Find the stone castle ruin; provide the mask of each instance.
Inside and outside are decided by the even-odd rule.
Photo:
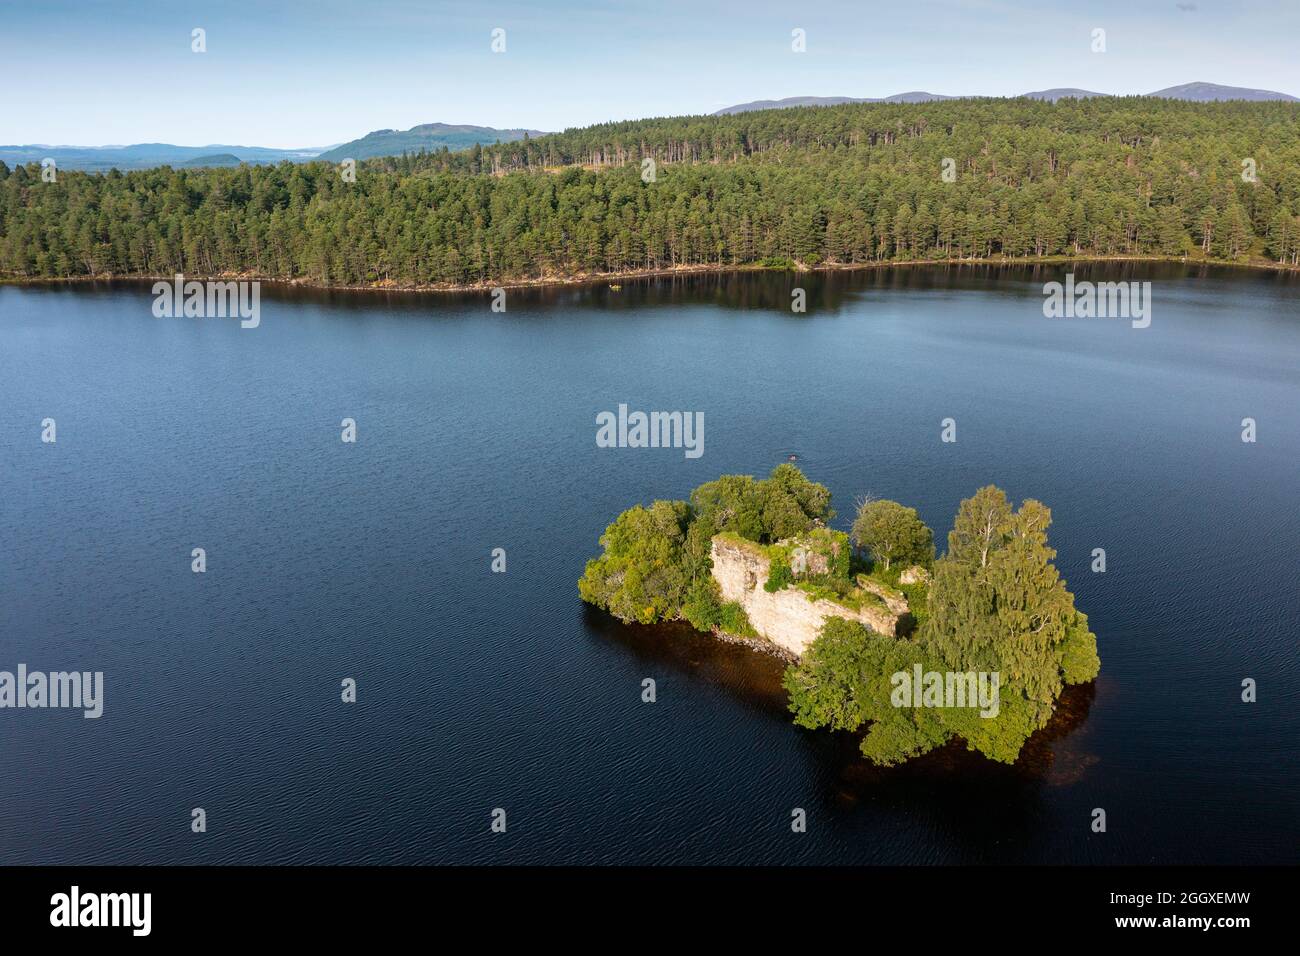
[[[899,620],[909,609],[904,594],[859,574],[857,592],[862,599],[855,608],[800,587],[797,580],[774,592],[765,589],[773,565],[768,547],[730,535],[717,535],[711,545],[712,573],[720,588],[723,601],[739,603],[759,635],[789,653],[798,656],[817,638],[826,618],[839,617],[859,622],[881,635],[896,636]],[[778,543],[788,550],[790,568],[796,579],[828,574],[833,556],[805,541],[789,540]]]

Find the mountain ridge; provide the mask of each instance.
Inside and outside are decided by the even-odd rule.
[[[257,164],[272,164],[284,161],[299,162],[312,160],[321,152],[321,148],[283,149],[217,144],[186,146],[155,142],[113,146],[84,146],[32,144],[14,145],[0,145],[0,160],[11,166],[53,159],[57,168],[93,172],[116,168],[124,170],[151,168],[164,165],[180,166],[189,165],[205,157],[220,156],[235,156],[239,161]]]
[[[437,150],[445,146],[452,151],[483,145],[545,135],[544,131],[525,129],[499,129],[469,124],[435,123],[417,124],[408,130],[385,129],[375,130],[353,140],[329,146],[286,149],[215,144],[186,146],[157,142],[96,146],[33,144],[0,145],[0,160],[10,166],[44,162],[53,158],[57,169],[102,172],[114,168],[125,170],[153,168],[166,165],[190,168],[212,165],[231,165],[243,162],[254,164],[275,164],[280,162],[341,161]]]
[[[524,129],[499,129],[468,124],[449,124],[436,122],[416,125],[406,130],[387,129],[375,130],[363,136],[321,153],[316,158],[324,161],[339,162],[345,159],[357,160],[425,151],[433,152],[445,146],[452,151],[499,142],[509,142],[546,135],[543,131]]]
[[[0,145],[0,161],[10,166],[54,160],[58,169],[102,172],[115,168],[127,171],[168,165],[188,168],[245,163],[258,165],[319,160],[328,162],[437,151],[445,146],[450,151],[550,135],[545,131],[521,128],[511,129],[435,122],[416,125],[406,130],[379,129],[339,145],[293,149],[226,145],[182,146],[157,142],[92,147],[42,144]],[[725,107],[709,115],[723,116],[761,110],[840,105],[854,103],[923,103],[950,100],[961,97],[915,90],[882,97],[799,96],[773,100],[757,100]],[[1195,81],[1143,94],[1150,97],[1199,102],[1231,100],[1300,102],[1300,98],[1276,91]],[[1052,102],[1067,98],[1114,98],[1118,95],[1067,87],[1025,92],[1022,97]],[[971,97],[1006,100],[1015,97]]]
[[[923,91],[913,91],[885,97],[805,96],[786,97],[778,100],[757,100],[725,107],[709,115],[720,116],[767,109],[807,106],[828,106],[849,103],[882,103],[897,102],[914,103],[961,98],[954,96],[930,93]],[[1276,91],[1210,83],[1205,81],[1195,81],[1143,94],[1131,94],[1199,102],[1208,102],[1238,99],[1252,101],[1282,100],[1300,102],[1300,98]],[[1063,98],[1113,97],[1127,94],[1110,94],[1076,88],[1052,88],[1024,93],[1019,96],[1055,102]],[[1011,99],[1016,97],[986,97],[972,93],[970,98]]]

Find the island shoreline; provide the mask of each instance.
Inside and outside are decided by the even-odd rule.
[[[759,264],[737,265],[710,264],[604,273],[587,273],[505,281],[451,284],[405,284],[378,282],[363,284],[325,284],[306,278],[269,277],[252,272],[228,272],[208,274],[183,274],[187,281],[255,281],[278,287],[335,292],[372,292],[426,294],[459,294],[505,290],[571,288],[604,284],[615,285],[625,281],[686,276],[788,273],[811,274],[857,273],[895,268],[910,269],[939,266],[1020,268],[1031,266],[1143,263],[1206,266],[1285,274],[1300,273],[1300,266],[1264,260],[1242,261],[1171,256],[1113,256],[1095,257],[1057,256],[1024,258],[985,258],[894,260],[862,263],[805,265],[796,264],[795,268],[777,268]],[[173,281],[176,275],[106,273],[95,275],[52,277],[28,277],[0,276],[0,285],[27,287],[83,283]]]

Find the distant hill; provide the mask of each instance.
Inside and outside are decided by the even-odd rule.
[[[937,94],[921,91],[912,91],[896,94],[883,98],[882,102],[893,103],[920,103],[956,99],[960,97]]]
[[[439,150],[444,146],[453,151],[469,148],[476,144],[487,145],[497,142],[509,142],[525,138],[547,135],[543,131],[518,129],[499,129],[469,125],[452,125],[440,123],[428,123],[403,131],[389,129],[374,131],[362,137],[321,153],[318,158],[325,161],[336,162],[349,158],[358,160],[378,156],[388,156]]]
[[[42,161],[52,157],[59,169],[93,171],[105,171],[112,168],[127,170],[162,166],[213,165],[213,156],[234,157],[236,163],[273,164],[285,161],[302,162],[314,158],[321,149],[282,149],[221,145],[191,147],[160,143],[147,143],[122,146],[83,147],[77,146],[23,145],[0,145],[0,160],[11,166]]]
[[[1075,88],[1054,88],[1049,90],[1035,91],[1023,94],[1027,98],[1055,102],[1061,99],[1069,98],[1082,99],[1107,96],[1106,94]]]
[[[404,130],[383,129],[339,145],[291,149],[222,145],[187,146],[159,143],[91,147],[59,145],[0,145],[0,161],[11,167],[53,158],[59,169],[101,172],[114,168],[126,171],[168,165],[180,168],[226,167],[244,163],[260,165],[319,160],[336,163],[342,160],[436,151],[444,147],[453,152],[479,145],[485,146],[550,135],[542,131],[527,129],[500,129],[479,126],[427,123]],[[853,103],[926,103],[960,98],[923,91],[910,91],[883,97],[801,96],[746,102],[715,111],[716,116],[792,107],[829,106]],[[1231,100],[1300,102],[1296,96],[1268,90],[1228,86],[1199,81],[1154,91],[1146,96],[1200,102]],[[1032,99],[1054,102],[1069,98],[1099,98],[1113,95],[1075,88],[1052,88],[1021,94]]]
[[[760,110],[807,106],[831,106],[849,103],[876,102],[880,100],[849,97],[828,97],[805,96],[801,97],[790,97],[778,100],[759,100],[727,107],[711,114],[717,116],[730,115]]]
[[[274,164],[285,161],[306,162],[317,159],[336,163],[346,158],[356,159],[436,150],[444,146],[453,151],[469,148],[477,143],[482,145],[519,140],[526,136],[544,136],[542,131],[431,123],[417,126],[405,131],[380,130],[338,146],[295,149],[281,149],[224,145],[190,146],[156,143],[94,147],[41,145],[0,145],[0,160],[11,166],[39,162],[52,157],[59,169],[100,172],[115,168],[125,170],[152,168],[164,165],[187,168],[237,165],[242,162],[253,164]]]
[[[806,106],[831,106],[849,103],[869,103],[888,102],[917,103],[951,99],[956,98],[922,91],[913,91],[881,98],[837,97],[820,97],[814,96],[790,97],[778,100],[759,100],[732,106],[716,111],[713,116],[730,115],[759,110]]]
[[[186,168],[197,167],[208,167],[237,166],[241,161],[238,156],[228,153],[221,153],[197,157],[182,164]]]
[[[727,107],[717,111],[712,115],[729,115],[758,110],[805,106],[829,106],[847,103],[917,103],[958,98],[919,91],[878,98],[838,97],[790,97],[778,100],[759,100]],[[1273,91],[1227,86],[1198,81],[1145,94],[1149,96],[1200,102],[1223,100],[1245,100],[1260,101],[1269,100],[1300,101],[1294,96]],[[1075,88],[1053,88],[1020,94],[1029,98],[1054,102],[1066,98],[1093,98],[1113,95]]]
[[[398,156],[405,152],[435,151],[444,146],[452,151],[467,150],[476,142],[488,147],[494,143],[547,135],[538,130],[499,130],[489,126],[453,126],[436,121],[406,130],[378,130],[338,146],[305,147],[300,150],[279,150],[258,146],[175,146],[171,143],[136,143],[131,146],[44,146],[38,143],[27,146],[0,146],[0,162],[13,166],[53,159],[60,169],[81,169],[88,173],[105,172],[110,169],[150,169],[157,166],[231,166],[246,163],[256,164],[301,163],[319,159],[334,163],[346,159],[367,159],[371,156]]]
[[[1202,102],[1228,100],[1246,100],[1255,101],[1278,100],[1300,102],[1297,97],[1273,91],[1220,85],[1197,81],[1156,91],[1147,95],[1151,96]]]

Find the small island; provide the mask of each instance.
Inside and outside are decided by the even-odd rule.
[[[1052,513],[1032,498],[1015,508],[1002,490],[989,485],[960,503],[943,557],[936,558],[932,532],[912,508],[880,498],[860,501],[850,533],[832,529],[831,493],[787,462],[760,481],[748,475],[726,475],[693,490],[689,501],[659,501],[622,512],[600,538],[604,553],[588,562],[578,586],[582,599],[631,624],[683,619],[699,630],[764,646],[790,661],[783,680],[795,722],[803,727],[862,732],[862,754],[879,765],[895,765],[956,739],[993,760],[1012,763],[1031,734],[1048,724],[1064,686],[1094,680],[1100,669],[1096,639],[1054,565],[1055,552],[1046,543]]]

